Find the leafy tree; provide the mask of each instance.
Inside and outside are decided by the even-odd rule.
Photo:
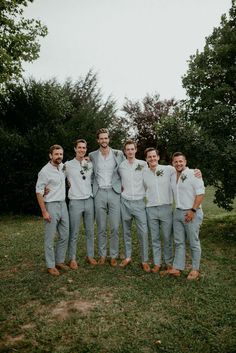
[[[0,88],[5,83],[16,78],[21,77],[22,69],[22,62],[31,62],[39,57],[40,46],[37,40],[39,36],[44,37],[47,33],[47,28],[41,25],[40,21],[32,19],[25,19],[23,16],[24,7],[26,7],[29,2],[33,2],[33,0],[1,0],[0,5]]]
[[[208,167],[210,176],[209,181],[217,188],[216,195],[216,200],[219,206],[229,209],[236,194],[236,181],[235,177],[236,169],[235,149],[236,129],[236,57],[236,2],[233,0],[231,8],[229,12],[229,16],[223,15],[221,19],[221,23],[219,27],[214,29],[212,34],[206,40],[206,44],[202,53],[198,52],[190,58],[188,71],[183,80],[183,85],[186,89],[189,98],[188,103],[188,111],[192,121],[197,123],[201,127],[206,139],[213,146],[212,150],[206,150],[202,164]],[[212,175],[214,171],[214,180]],[[208,172],[206,175],[208,179]]]
[[[120,147],[125,131],[122,127],[120,119],[116,116],[115,104],[110,98],[103,102],[101,93],[98,87],[96,75],[89,71],[87,76],[74,83],[68,81],[63,85],[59,84],[55,79],[44,82],[38,82],[31,80],[21,82],[16,85],[8,84],[5,93],[0,95],[0,145],[2,152],[0,156],[0,161],[2,169],[0,183],[1,211],[7,212],[11,211],[16,213],[23,212],[31,213],[39,211],[34,197],[35,193],[35,186],[38,170],[48,161],[48,150],[51,145],[57,143],[61,144],[65,150],[65,160],[69,159],[74,157],[73,142],[79,138],[85,138],[88,142],[90,151],[98,148],[95,136],[97,129],[101,127],[111,128],[111,136],[114,140],[115,147]],[[114,131],[115,126],[119,127]]]
[[[138,148],[137,157],[143,158],[143,153],[146,148],[151,146],[156,147],[158,143],[158,136],[156,132],[156,124],[163,120],[168,116],[172,116],[174,113],[175,107],[179,104],[173,99],[161,101],[158,94],[149,95],[148,93],[141,102],[137,101],[133,102],[127,99],[123,107],[123,110],[125,113],[126,124],[130,124],[132,128],[130,131],[130,135],[137,141]]]

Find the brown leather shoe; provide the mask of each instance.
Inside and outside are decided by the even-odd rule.
[[[57,263],[55,267],[59,270],[61,270],[68,271],[69,269],[69,267],[63,263],[58,263],[58,265]]]
[[[117,260],[115,258],[111,258],[110,263],[110,264],[112,267],[116,267],[117,265]]]
[[[187,280],[199,280],[200,276],[200,274],[198,270],[192,270],[187,277]]]
[[[60,275],[59,271],[55,268],[48,268],[47,271],[50,275],[55,276],[59,276]]]
[[[148,273],[151,272],[150,265],[149,267],[148,263],[142,263],[142,269],[146,272]]]
[[[77,270],[78,269],[78,265],[76,261],[77,260],[71,260],[68,265],[69,265],[69,268],[73,270]]]
[[[86,257],[86,259],[87,263],[88,263],[93,266],[96,266],[97,264],[97,262],[94,258],[90,257]]]
[[[106,258],[104,257],[100,257],[98,261],[98,265],[104,265],[106,261]]]
[[[119,265],[119,267],[124,268],[129,265],[132,261],[131,259],[126,259],[122,260],[122,261]]]
[[[166,271],[168,274],[168,275],[176,277],[179,277],[181,275],[181,271],[177,269],[173,268],[170,269]]]
[[[155,265],[151,270],[151,272],[156,273],[158,273],[160,271],[161,265]]]

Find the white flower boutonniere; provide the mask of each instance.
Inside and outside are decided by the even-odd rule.
[[[139,163],[135,169],[135,171],[141,171],[144,167],[144,166],[140,164]]]
[[[187,178],[187,175],[183,174],[182,174],[180,178],[183,183]]]
[[[156,176],[163,176],[164,174],[164,170],[159,170],[156,172]]]

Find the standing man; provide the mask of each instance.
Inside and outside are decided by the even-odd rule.
[[[46,264],[48,273],[54,276],[59,276],[59,270],[64,270],[69,268],[64,264],[68,241],[69,233],[69,220],[67,206],[65,200],[65,176],[62,163],[63,157],[63,148],[59,145],[54,145],[50,147],[49,156],[50,160],[41,170],[38,175],[38,178],[36,186],[36,194],[45,224],[45,238],[44,243]],[[57,231],[59,236],[54,253],[54,239]],[[45,196],[44,193],[46,188],[50,188],[50,192]]]
[[[145,272],[150,272],[150,268],[148,264],[148,230],[144,199],[145,191],[143,181],[143,174],[147,167],[147,163],[141,160],[137,160],[135,157],[137,150],[136,142],[129,140],[124,144],[124,150],[127,160],[122,162],[119,168],[119,172],[121,176],[122,183],[121,206],[121,212],[123,231],[125,250],[125,254],[126,258],[120,263],[120,267],[126,267],[131,262],[132,248],[132,239],[131,232],[132,220],[135,219],[139,241],[140,242],[142,267]]]
[[[102,265],[105,264],[107,253],[107,236],[106,232],[107,226],[107,217],[109,218],[110,228],[110,254],[111,260],[110,264],[114,267],[117,266],[117,259],[119,251],[119,239],[120,205],[121,181],[118,172],[118,168],[120,164],[125,158],[123,152],[118,150],[114,150],[109,147],[109,133],[107,129],[102,128],[97,131],[97,141],[100,147],[98,150],[90,153],[89,157],[93,164],[94,171],[93,178],[93,189],[95,208],[95,214],[98,232],[98,239],[99,257],[98,264]]]
[[[146,208],[148,224],[152,241],[152,246],[154,267],[151,272],[157,273],[160,270],[162,261],[161,250],[161,244],[160,229],[162,230],[163,240],[163,256],[166,267],[168,269],[172,268],[173,246],[172,226],[173,222],[172,205],[173,201],[171,185],[171,175],[176,171],[171,165],[159,165],[158,162],[160,158],[159,153],[155,148],[150,147],[145,150],[144,155],[149,167],[150,168],[144,171],[144,184],[146,191]]]
[[[80,226],[81,217],[83,217],[86,239],[87,258],[86,259],[89,264],[96,265],[97,263],[94,257],[94,206],[91,183],[91,178],[93,167],[91,162],[84,159],[87,151],[87,142],[83,139],[79,139],[75,142],[74,149],[76,154],[75,158],[65,163],[65,172],[69,185],[68,197],[70,198],[69,207],[70,228],[68,253],[69,259],[69,267],[75,271],[78,267],[76,259],[77,243],[78,234]]]
[[[185,253],[186,241],[186,236],[190,244],[192,263],[192,269],[187,278],[189,280],[197,280],[199,277],[199,273],[201,254],[201,247],[199,237],[199,231],[203,218],[203,214],[201,206],[204,196],[205,190],[202,178],[198,178],[194,177],[194,170],[186,167],[187,162],[184,154],[180,152],[175,152],[172,157],[172,163],[175,168],[176,172],[171,178],[171,184],[174,196],[176,207],[173,223],[174,229],[175,253],[173,268],[167,271],[167,274],[174,276],[179,276],[185,267]]]

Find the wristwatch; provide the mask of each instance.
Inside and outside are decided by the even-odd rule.
[[[191,211],[195,213],[196,213],[196,209],[192,208],[191,207]]]

